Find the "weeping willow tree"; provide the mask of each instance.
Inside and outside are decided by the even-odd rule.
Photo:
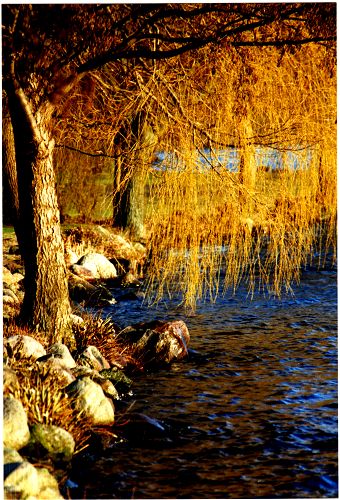
[[[118,63],[111,63],[102,71],[91,74],[90,96],[83,90],[89,86],[88,81],[66,103],[67,112],[62,114],[63,129],[58,141],[70,136],[70,130],[64,127],[65,116],[85,124],[90,131],[84,139],[83,128],[71,127],[76,148],[94,151],[85,161],[93,161],[94,155],[112,160],[113,204],[122,227],[135,226],[134,236],[146,235],[150,258],[148,269],[148,287],[152,300],[158,300],[166,293],[181,292],[185,305],[193,307],[198,299],[208,296],[214,301],[220,288],[235,290],[242,280],[247,280],[250,292],[269,289],[279,295],[299,281],[301,268],[317,256],[320,266],[328,251],[332,251],[335,260],[336,240],[336,90],[332,53],[327,46],[312,43],[298,48],[218,46],[184,54],[179,58],[158,62],[124,63],[122,72]]]
[[[256,35],[253,28],[243,37],[185,52],[176,58],[111,61],[106,66],[87,75],[65,102],[60,114],[59,142],[68,141],[82,154],[86,148],[88,157],[112,158],[113,200],[113,215],[121,226],[135,225],[137,236],[146,234],[149,249],[148,284],[152,298],[158,300],[167,292],[181,291],[185,305],[194,307],[197,299],[208,296],[214,300],[220,288],[235,290],[242,280],[247,280],[250,292],[269,289],[279,295],[284,290],[290,291],[293,283],[299,281],[301,268],[317,255],[320,266],[329,249],[335,257],[336,203],[336,95],[332,47],[311,41],[309,28],[299,25],[299,36],[282,44],[287,29],[293,29],[294,19],[289,28],[283,23]],[[157,52],[159,40],[155,36],[153,50]],[[160,160],[154,163],[153,152]],[[299,37],[309,44],[299,43]]]
[[[290,291],[293,283],[298,283],[302,267],[317,256],[319,265],[329,250],[335,258],[336,242],[336,93],[334,73],[326,48],[312,44],[295,51],[279,51],[271,47],[230,49],[214,57],[216,64],[212,64],[208,53],[191,71],[191,85],[172,82],[171,95],[177,105],[172,115],[168,114],[168,133],[162,144],[163,155],[158,170],[149,175],[148,226],[151,235],[149,243],[151,259],[148,271],[151,294],[157,301],[167,292],[181,291],[185,305],[194,307],[198,299],[208,296],[213,300],[221,287],[235,290],[242,280],[247,280],[250,292],[269,289],[279,295],[284,290]],[[156,99],[162,104],[167,97],[161,89]],[[157,80],[153,93],[157,93]]]

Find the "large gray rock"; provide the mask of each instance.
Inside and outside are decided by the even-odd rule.
[[[24,461],[20,463],[8,464],[4,467],[4,486],[5,498],[10,499],[14,498],[27,499],[38,498],[39,486],[38,473],[34,466],[28,462]]]
[[[31,358],[35,360],[42,356],[46,355],[46,351],[44,348],[41,343],[40,343],[32,337],[25,335],[15,335],[4,339],[3,344],[7,352],[8,356],[14,356],[21,359],[26,358]]]
[[[57,460],[69,461],[73,455],[75,446],[75,442],[72,435],[64,429],[53,425],[47,425],[38,423],[33,425],[31,429],[31,435],[33,443],[40,445],[48,454],[52,459]]]
[[[17,457],[9,456],[5,452],[4,463],[4,500],[10,500],[17,498],[31,500],[62,500],[63,498],[60,493],[57,481],[48,471],[47,469],[41,468],[38,469],[28,462],[21,459],[20,455]]]
[[[105,395],[111,398],[116,399],[120,399],[119,394],[115,386],[109,379],[109,378],[101,375],[102,371],[100,373],[96,370],[83,365],[77,365],[77,367],[72,370],[72,373],[79,379],[86,377],[90,378],[92,380],[96,383],[102,388]],[[106,371],[111,371],[109,370],[103,370]]]
[[[12,273],[7,267],[3,266],[3,273],[2,278],[4,283],[5,283],[8,285],[15,285],[25,277],[20,273]]]
[[[76,363],[71,354],[68,348],[65,344],[60,343],[56,343],[51,345],[48,349],[48,354],[54,355],[53,356],[53,357],[58,359],[61,365],[62,366],[66,368],[72,368],[76,366]]]
[[[43,366],[46,371],[49,377],[53,377],[54,381],[58,384],[60,388],[64,388],[75,380],[75,378],[71,371],[71,369],[64,366],[62,360],[51,355],[46,356],[38,360],[40,366]]]
[[[171,363],[173,361],[183,359],[188,353],[188,346],[190,339],[189,331],[186,325],[182,320],[167,322],[156,321],[148,323],[141,323],[126,329],[118,335],[124,343],[130,344],[133,357],[137,359],[143,364],[149,366],[154,366]]]
[[[30,437],[27,416],[23,406],[21,402],[13,398],[9,398],[5,397],[3,401],[3,442],[5,447],[11,448],[18,450],[25,446],[29,441]]]
[[[57,481],[46,468],[40,468],[36,469],[38,476],[38,480],[39,492],[36,500],[63,500],[63,496],[60,493]]]
[[[73,326],[80,327],[84,327],[85,329],[85,324],[84,320],[81,316],[74,314],[70,314],[70,318]]]
[[[112,383],[119,394],[125,394],[129,393],[132,385],[132,380],[126,376],[124,372],[115,366],[114,366],[109,369],[105,369],[100,372],[100,376],[112,382]]]
[[[11,448],[6,448],[6,446],[3,450],[3,454],[4,464],[11,463],[20,463],[24,461],[24,460],[18,452],[18,451],[15,450]]]
[[[68,283],[69,293],[72,300],[79,303],[84,303],[88,306],[103,306],[116,303],[116,302],[110,291],[103,286],[99,285],[98,286],[88,282],[86,279],[80,277],[73,274],[68,275]]]
[[[97,253],[88,253],[79,259],[77,264],[82,266],[87,269],[92,273],[95,278],[105,280],[109,279],[113,279],[117,277],[117,271],[115,267],[104,255]]]
[[[108,425],[114,423],[114,408],[113,403],[105,396],[101,387],[89,378],[85,377],[86,378],[78,379],[67,387],[68,392],[73,399],[75,405],[79,411],[95,425]]]
[[[96,279],[92,271],[91,271],[86,267],[82,265],[76,264],[72,264],[69,268],[72,273],[87,280],[91,281]]]
[[[12,289],[5,285],[4,283],[3,290],[3,301],[9,303],[19,303],[19,300],[17,296]],[[11,301],[8,299],[12,299]]]
[[[90,368],[99,371],[110,368],[110,364],[108,362],[100,352],[96,346],[88,346],[82,351],[77,360],[78,364],[89,367]]]

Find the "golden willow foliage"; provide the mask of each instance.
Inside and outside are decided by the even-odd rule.
[[[242,279],[248,280],[249,291],[269,289],[279,295],[283,289],[290,291],[292,282],[298,282],[301,268],[313,257],[332,249],[335,257],[336,235],[336,88],[332,69],[326,66],[326,48],[311,44],[295,52],[279,53],[277,49],[253,48],[249,51],[230,49],[227,57],[216,57],[192,65],[189,86],[180,78],[173,83],[169,95],[160,92],[157,96],[159,108],[169,109],[165,101],[171,95],[177,105],[175,111],[167,115],[169,130],[158,149],[171,153],[159,171],[146,172],[149,192],[147,222],[151,237],[149,243],[151,260],[148,270],[150,290],[157,301],[167,292],[181,291],[185,306],[195,307],[197,299],[208,296],[214,300],[223,278],[224,289],[235,289]],[[227,145],[237,148],[241,165],[237,172],[231,172],[219,158]],[[282,153],[282,169],[273,172],[256,156],[273,153],[273,147]],[[210,168],[202,168],[199,160],[203,157],[210,162]],[[153,94],[157,94],[158,82],[155,76]],[[292,157],[298,159],[299,167],[294,169]]]
[[[215,299],[220,288],[235,290],[242,280],[247,280],[250,292],[268,289],[279,295],[282,290],[290,291],[292,283],[299,281],[301,267],[317,255],[320,263],[328,250],[336,252],[336,88],[335,73],[329,49],[319,44],[307,44],[297,49],[283,50],[272,47],[233,48],[229,46],[212,47],[164,61],[112,63],[81,81],[78,90],[67,100],[61,114],[58,143],[69,144],[75,149],[93,152],[86,159],[76,151],[57,150],[57,161],[80,167],[70,183],[72,197],[76,191],[95,202],[93,176],[87,177],[86,172],[108,168],[115,180],[112,185],[115,197],[138,172],[138,188],[145,186],[145,224],[149,250],[148,283],[152,300],[159,300],[165,293],[182,292],[184,305],[194,307],[198,298]],[[229,148],[236,149],[240,162],[237,173],[226,169],[222,153]],[[276,151],[281,154],[282,168],[273,172],[267,166],[266,157]],[[153,147],[156,154],[164,153],[165,159],[158,171],[151,167],[150,151]],[[137,135],[132,130],[133,118],[142,112],[145,120]],[[124,168],[117,179],[117,161],[123,159]],[[202,157],[210,167],[202,169]],[[111,201],[107,196],[103,201],[107,208]],[[293,168],[294,157],[300,167]]]

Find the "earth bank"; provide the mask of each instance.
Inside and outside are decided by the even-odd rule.
[[[24,271],[15,237],[11,235],[3,238],[3,290],[4,346],[4,424],[3,433],[4,455],[4,498],[53,499],[66,497],[73,486],[68,476],[74,457],[78,460],[85,448],[110,446],[123,436],[116,430],[117,412],[124,398],[131,398],[134,376],[169,365],[172,361],[182,359],[188,354],[189,332],[183,321],[141,323],[122,330],[109,319],[100,317],[100,307],[115,303],[114,289],[124,287],[130,299],[141,299],[142,266],[146,257],[144,245],[130,241],[112,230],[99,226],[71,228],[64,232],[65,256],[68,267],[69,291],[73,309],[72,320],[77,347],[72,352],[63,344],[48,345],[44,337],[19,325],[17,320],[24,294],[23,285]],[[152,426],[152,419],[127,412],[123,416],[127,422],[131,419],[135,428],[146,423]],[[90,316],[86,311],[87,306],[98,311]]]

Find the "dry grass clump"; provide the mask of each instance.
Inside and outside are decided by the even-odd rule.
[[[27,360],[18,362],[12,367],[15,371],[19,381],[18,385],[10,391],[11,395],[22,402],[28,418],[29,426],[38,423],[58,426],[63,428],[73,435],[76,445],[75,450],[78,452],[83,449],[90,436],[90,428],[86,420],[78,411],[74,409],[68,396],[55,382],[55,378],[48,370],[31,363]]]
[[[111,352],[117,350],[118,346],[116,336],[119,328],[108,318],[104,319],[99,315],[84,314],[82,316],[84,323],[73,327],[77,350],[80,351],[86,348],[87,346],[92,345],[98,348],[104,357]]]
[[[108,318],[103,319],[100,315],[89,315],[82,315],[84,320],[84,324],[74,326],[74,334],[77,347],[77,351],[81,351],[90,345],[95,346],[110,364],[118,363],[122,362],[124,367],[127,363],[130,368],[134,368],[138,370],[143,370],[142,366],[138,359],[133,356],[133,348],[122,341],[119,327]]]

